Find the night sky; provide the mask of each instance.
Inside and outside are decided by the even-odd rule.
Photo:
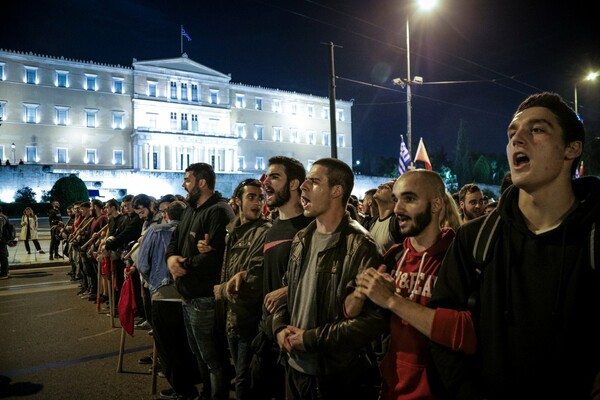
[[[355,101],[352,111],[354,159],[397,157],[401,134],[406,135],[406,91],[390,82],[393,78],[406,77],[406,18],[410,14],[411,38],[411,73],[423,77],[425,85],[413,86],[413,113],[412,120],[413,152],[422,136],[430,156],[442,147],[452,159],[460,119],[465,122],[472,151],[504,153],[507,125],[515,108],[529,94],[545,90],[558,92],[572,104],[574,86],[591,68],[600,69],[600,24],[595,14],[575,1],[477,0],[441,0],[436,10],[425,15],[415,13],[412,1],[404,0],[217,0],[161,1],[139,0],[63,0],[59,1],[10,1],[3,3],[3,20],[0,26],[0,48],[127,66],[135,57],[138,61],[180,57],[180,24],[193,40],[184,42],[184,50],[192,60],[232,76],[232,82],[328,96],[329,48],[325,43],[335,43],[336,98]],[[588,129],[600,133],[600,81],[578,84],[579,111]],[[453,82],[444,84],[426,84],[432,82]]]

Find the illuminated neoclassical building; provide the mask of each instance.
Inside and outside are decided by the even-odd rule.
[[[180,172],[193,162],[206,162],[212,164],[218,173],[263,173],[270,155],[287,155],[299,159],[309,169],[313,160],[331,155],[330,111],[328,98],[230,82],[232,77],[209,68],[189,59],[186,54],[174,59],[139,61],[134,59],[131,66],[110,65],[95,61],[83,61],[0,49],[0,158],[4,162],[46,165],[54,171],[121,170],[148,172]],[[352,166],[351,102],[336,100],[337,157]]]

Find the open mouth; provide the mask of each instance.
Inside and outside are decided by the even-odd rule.
[[[513,163],[516,167],[520,167],[525,165],[529,163],[530,160],[528,156],[523,153],[515,153],[513,156]]]
[[[310,204],[310,200],[307,198],[303,196],[301,198],[302,207],[305,208],[307,208]]]

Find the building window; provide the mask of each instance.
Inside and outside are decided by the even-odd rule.
[[[192,101],[198,101],[198,85],[194,84],[192,84],[191,87],[191,93]]]
[[[33,124],[37,124],[38,122],[37,113],[38,107],[39,109],[39,104],[25,104],[25,122],[28,123]]]
[[[56,116],[55,123],[56,125],[60,125],[65,126],[69,124],[68,117],[68,113],[69,109],[68,107],[56,106],[55,109]]]
[[[329,119],[329,107],[323,107],[322,117],[325,119]]]
[[[175,82],[170,82],[170,98],[173,99],[177,99],[177,83]]]
[[[238,171],[241,171],[245,169],[245,157],[243,156],[238,156]]]
[[[255,169],[260,170],[264,170],[265,168],[265,166],[264,157],[256,157],[256,160]]]
[[[66,71],[57,71],[56,74],[56,86],[64,88],[68,87],[68,72]]]
[[[86,85],[85,89],[91,91],[95,91],[97,90],[96,85],[97,75],[86,74]]]
[[[263,110],[263,99],[259,97],[256,97],[255,100],[255,109],[260,111]]]
[[[59,147],[58,149],[57,147],[57,153],[56,162],[61,164],[65,164],[68,163],[68,152],[67,148],[63,148]]]
[[[28,84],[36,84],[38,83],[37,78],[37,72],[38,68],[36,67],[25,67],[25,82]]]
[[[279,99],[273,99],[273,112],[280,113],[281,113],[281,100]]]
[[[245,99],[243,94],[236,94],[235,100],[235,104],[236,108],[245,108]]]
[[[177,113],[175,112],[171,112],[170,115],[170,129],[173,131],[177,130]]]
[[[342,109],[337,109],[336,112],[337,120],[343,122],[345,118],[344,117],[344,110]]]
[[[322,144],[325,146],[330,146],[331,144],[330,137],[330,133],[326,132],[323,132],[322,135]]]
[[[157,97],[157,82],[150,82],[149,80],[148,85],[148,96],[151,97]]]
[[[113,153],[113,164],[115,165],[119,165],[119,166],[123,165],[123,150],[114,150]]]
[[[256,126],[255,129],[254,138],[257,140],[263,140],[263,135],[264,127],[262,126]]]
[[[157,170],[159,169],[159,155],[157,151],[153,151],[152,154],[152,169]]]
[[[311,131],[310,131],[308,132],[307,133],[307,143],[310,144],[315,144],[316,142],[316,137],[315,132]]]
[[[0,145],[0,161],[5,160],[6,156],[5,158],[5,147],[2,145]]]
[[[86,118],[86,127],[91,128],[96,128],[97,126],[97,110],[85,110]]]
[[[124,79],[122,78],[117,77],[113,77],[112,79],[113,87],[112,86],[113,93],[122,94],[124,93],[123,87],[123,83]]]
[[[219,94],[218,90],[211,89],[210,92],[210,96],[209,103],[212,104],[217,104],[219,103],[218,92]]]
[[[337,143],[337,147],[345,147],[345,143],[344,136],[343,134],[338,134],[336,137]]]
[[[37,153],[37,147],[35,146],[26,146],[26,159],[25,161],[30,163],[34,163],[38,162]]]
[[[0,101],[0,120],[4,120],[5,118],[6,101]],[[2,159],[3,158],[0,158],[0,162]]]
[[[113,111],[113,129],[124,129],[124,112],[120,111]]]
[[[5,79],[4,75],[5,69],[5,63],[1,63],[0,61],[0,81],[6,80]],[[3,159],[3,158],[4,157],[0,158]]]
[[[298,129],[292,128],[290,132],[290,142],[293,143],[298,143],[299,141]]]
[[[297,114],[298,106],[298,104],[296,103],[292,103],[291,106],[291,112],[293,115]]]
[[[307,107],[307,111],[308,117],[313,117],[314,115],[314,105],[310,104]]]
[[[86,158],[84,161],[85,163],[90,164],[96,164],[96,149],[86,149]]]
[[[245,124],[241,123],[237,123],[239,124],[236,124],[236,133],[238,138],[246,138],[246,128]]]
[[[282,131],[280,127],[274,127],[273,130],[273,141],[276,141],[281,142],[282,140]]]
[[[191,115],[192,125],[192,131],[197,132],[198,132],[199,128],[198,123],[198,116],[197,114],[193,114]]]
[[[188,94],[187,83],[181,83],[181,100],[186,101],[188,100]]]
[[[181,113],[181,130],[186,131],[188,130],[188,117],[187,113]]]

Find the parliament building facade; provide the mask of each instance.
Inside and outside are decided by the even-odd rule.
[[[190,163],[203,162],[211,164],[217,173],[232,173],[261,174],[265,172],[269,158],[274,155],[287,155],[300,160],[308,170],[316,159],[331,156],[330,102],[329,98],[231,82],[231,76],[211,69],[192,60],[185,54],[178,58],[144,61],[133,60],[131,67],[0,49],[0,158],[2,162],[43,165],[55,172],[109,171],[122,170],[133,172],[183,172]],[[337,157],[352,166],[351,101],[336,100],[335,112]]]

